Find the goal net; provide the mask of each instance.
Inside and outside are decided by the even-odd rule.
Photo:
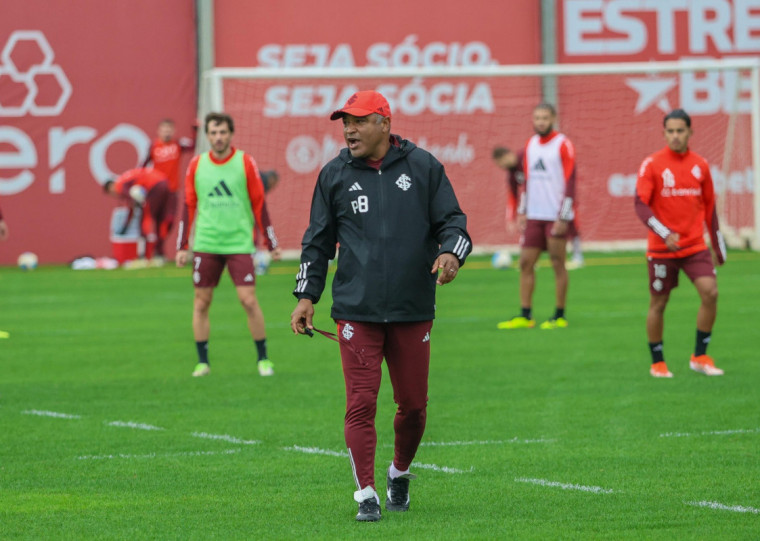
[[[475,249],[482,252],[517,244],[518,236],[505,228],[506,175],[490,159],[493,147],[522,148],[532,133],[531,112],[539,101],[552,101],[558,111],[557,128],[569,137],[576,148],[578,219],[582,240],[589,249],[623,249],[644,247],[647,230],[634,213],[633,197],[638,167],[646,156],[663,147],[662,119],[665,113],[680,106],[692,116],[691,148],[709,160],[716,188],[721,226],[730,245],[760,247],[760,208],[756,194],[760,185],[760,61],[755,58],[648,63],[463,67],[408,69],[314,69],[218,68],[205,73],[201,87],[200,116],[210,111],[228,112],[235,121],[234,145],[252,154],[261,169],[277,169],[282,182],[267,196],[270,212],[283,248],[297,251],[308,220],[312,191],[320,168],[343,148],[341,124],[327,119],[356,90],[375,89],[387,96],[392,110],[392,131],[432,152],[445,166],[467,218]]]

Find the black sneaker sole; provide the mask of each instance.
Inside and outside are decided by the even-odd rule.
[[[409,504],[403,505],[395,505],[390,499],[386,499],[385,505],[386,511],[393,512],[406,512],[409,508]]]
[[[382,516],[380,515],[357,515],[356,517],[356,521],[365,522],[376,522],[381,520]]]

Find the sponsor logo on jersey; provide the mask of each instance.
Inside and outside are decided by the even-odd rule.
[[[539,171],[546,171],[546,167],[542,160],[543,159],[538,158],[540,159],[533,165],[532,170]]]
[[[208,197],[214,197],[221,196],[232,197],[232,193],[224,180],[220,180],[211,192],[209,192]]]
[[[398,187],[404,191],[406,191],[412,186],[411,182],[411,178],[405,174],[401,174],[399,178],[397,179],[395,183]]]
[[[671,188],[675,186],[675,177],[673,173],[672,173],[668,167],[662,172],[663,183],[663,187],[667,188]]]
[[[341,332],[342,336],[347,340],[349,340],[353,337],[354,333],[354,328],[348,323],[346,323],[343,327],[342,331]]]
[[[361,191],[363,190],[359,183],[358,182],[354,182],[351,186],[348,191]]]

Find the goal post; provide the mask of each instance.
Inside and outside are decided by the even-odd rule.
[[[580,232],[587,249],[643,249],[647,232],[632,210],[636,175],[642,159],[663,146],[662,119],[667,111],[681,106],[692,116],[694,133],[689,146],[709,161],[718,194],[721,228],[730,246],[760,248],[760,58],[697,59],[665,62],[402,68],[216,68],[203,73],[200,89],[199,116],[211,111],[226,111],[235,121],[235,145],[251,153],[261,169],[277,169],[283,181],[268,197],[271,214],[284,249],[297,250],[308,219],[310,197],[319,169],[343,147],[341,128],[328,120],[329,113],[339,108],[355,90],[374,88],[388,97],[393,114],[392,131],[431,151],[443,162],[469,220],[470,231],[478,253],[517,244],[517,235],[506,231],[504,217],[506,190],[503,173],[491,162],[491,151],[495,146],[522,147],[532,133],[531,112],[550,82],[558,111],[558,126],[573,142],[576,149]]]

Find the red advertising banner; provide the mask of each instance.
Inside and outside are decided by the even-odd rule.
[[[607,207],[610,220],[597,213],[598,223],[584,224],[586,230],[604,226],[630,238],[644,238],[646,230],[634,215],[631,202],[638,168],[644,157],[664,146],[661,118],[673,108],[683,108],[692,116],[694,133],[690,147],[710,161],[724,221],[736,229],[749,228],[753,223],[752,196],[753,186],[749,142],[750,132],[750,72],[684,72],[610,76],[606,78],[562,78],[559,87],[559,104],[563,129],[573,137],[577,152],[581,205]],[[760,0],[657,1],[603,0],[558,0],[558,60],[562,63],[611,63],[658,60],[686,60],[757,56],[760,52]],[[599,104],[599,114],[590,115],[578,105],[585,101]],[[616,127],[608,137],[601,136],[608,124]],[[596,238],[603,238],[607,235],[601,228]]]
[[[223,107],[236,121],[235,144],[253,155],[262,169],[277,169],[283,181],[268,196],[268,203],[280,242],[286,249],[298,249],[308,220],[309,204],[319,169],[343,147],[341,123],[328,121],[329,114],[340,107],[355,90],[375,88],[387,96],[393,112],[392,131],[434,153],[444,164],[469,220],[469,228],[476,244],[502,244],[518,240],[507,236],[504,225],[506,191],[504,174],[491,163],[491,148],[498,145],[521,146],[531,134],[530,111],[540,99],[540,78],[500,79],[478,78],[455,80],[409,78],[395,79],[228,80],[224,84]],[[489,0],[474,0],[464,5],[430,0],[385,2],[362,14],[363,6],[348,6],[339,2],[237,2],[229,0],[215,3],[216,64],[220,67],[251,67],[274,68],[316,67],[329,68],[376,67],[485,66],[496,64],[534,64],[540,62],[540,35],[539,2],[522,0],[498,6]]]
[[[80,255],[110,256],[109,224],[114,202],[104,195],[100,184],[143,161],[160,119],[174,118],[178,136],[190,135],[196,108],[196,55],[194,3],[183,0],[112,2],[80,0],[64,9],[53,9],[46,0],[5,0],[0,21],[0,204],[11,234],[8,240],[0,243],[0,264],[14,263],[21,252],[30,251],[38,255],[41,263],[66,262]]]

